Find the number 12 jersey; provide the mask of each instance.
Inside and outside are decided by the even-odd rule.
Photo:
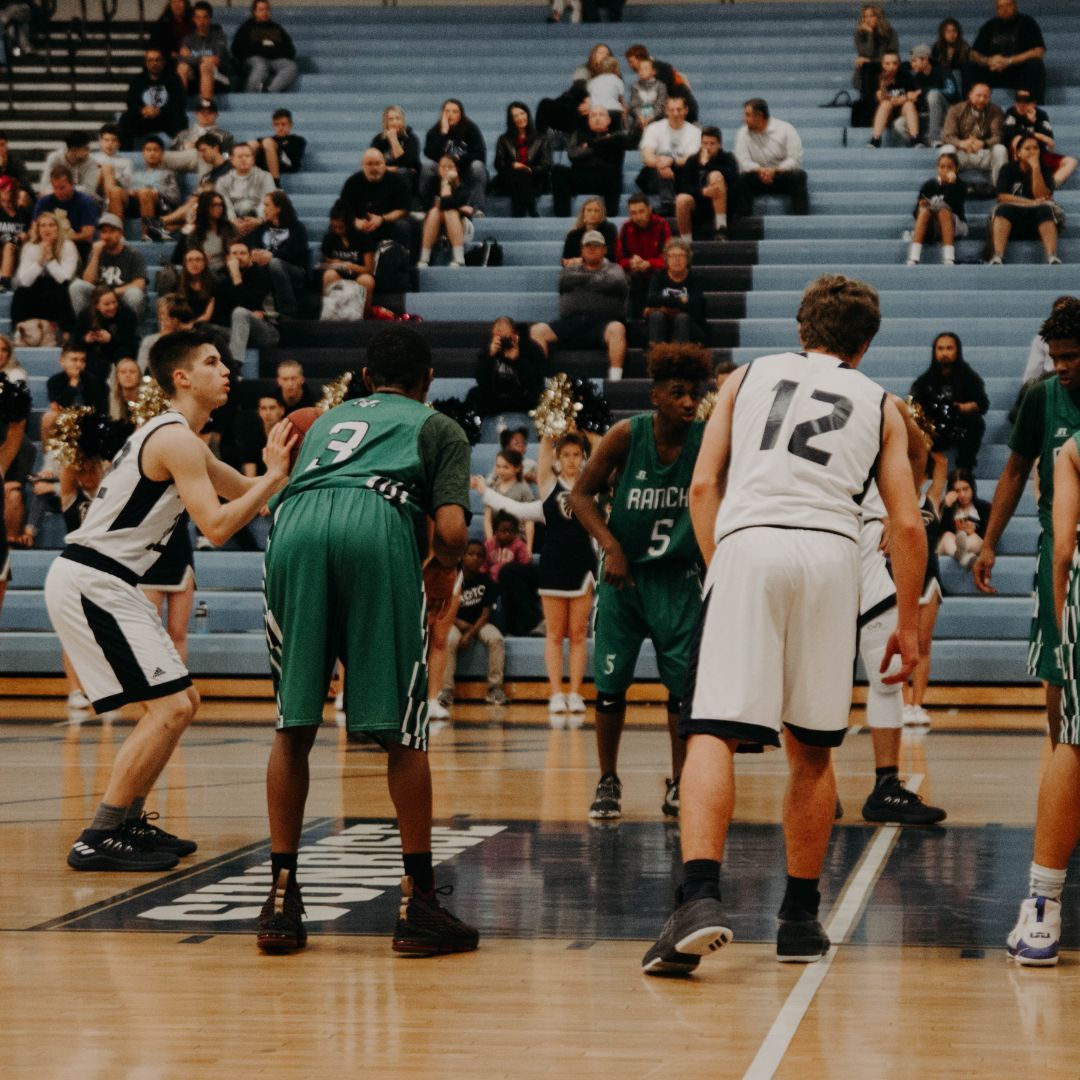
[[[730,462],[726,488],[713,532],[716,543],[733,532],[752,527],[775,527],[833,532],[857,541],[860,528],[860,503],[875,471],[881,447],[886,395],[882,388],[855,369],[827,354],[788,352],[753,359],[736,394],[732,421]]]

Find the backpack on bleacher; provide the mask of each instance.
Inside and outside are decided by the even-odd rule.
[[[377,294],[403,294],[411,290],[411,280],[410,257],[408,250],[399,242],[389,239],[381,242],[376,250],[374,274]]]
[[[353,321],[363,321],[367,297],[365,288],[355,281],[340,280],[330,285],[322,301],[320,320]]]
[[[499,267],[503,265],[504,253],[501,244],[493,238],[487,238],[482,243],[472,246],[465,254],[465,265],[469,267]]]

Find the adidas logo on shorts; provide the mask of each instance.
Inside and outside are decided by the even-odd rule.
[[[165,671],[159,667],[153,671],[151,678],[158,678],[164,675]]]

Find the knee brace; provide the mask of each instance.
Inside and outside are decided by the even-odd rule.
[[[903,727],[903,702],[900,684],[884,684],[880,667],[889,637],[896,625],[895,608],[880,615],[860,629],[860,653],[868,680],[866,718],[868,728],[897,729]],[[899,660],[895,660],[891,670]]]
[[[623,712],[626,707],[626,696],[625,691],[615,694],[597,693],[595,709],[597,713],[604,714],[617,714]]]
[[[681,713],[682,707],[682,698],[674,695],[669,695],[667,706],[667,710],[669,714],[677,714]]]

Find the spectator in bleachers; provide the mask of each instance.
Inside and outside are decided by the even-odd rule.
[[[0,178],[9,177],[16,186],[17,203],[21,206],[30,206],[33,202],[33,186],[29,171],[18,152],[10,150],[6,133],[0,130]]]
[[[16,184],[10,176],[0,176],[0,293],[10,290],[20,247],[27,241],[31,220],[31,209],[27,206],[18,206]]]
[[[644,311],[649,342],[693,342],[704,343],[707,339],[705,294],[692,272],[692,246],[689,241],[679,238],[669,241],[664,252],[664,267],[651,275]]]
[[[296,360],[282,360],[276,367],[277,398],[282,404],[286,414],[301,408],[314,406],[318,400],[318,396],[306,382],[302,364]]]
[[[197,145],[201,137],[207,134],[213,134],[219,139],[223,154],[229,154],[235,141],[231,132],[219,126],[219,110],[213,98],[197,98],[194,107],[195,122],[178,134],[165,154],[164,163],[167,167],[176,171],[195,172],[202,178],[210,168],[198,151]]]
[[[275,394],[265,393],[258,398],[255,414],[243,413],[238,418],[238,434],[240,468],[245,476],[253,477],[263,475],[266,470],[262,455],[269,433],[275,425],[285,417],[285,407]]]
[[[184,252],[191,247],[199,249],[205,254],[210,271],[218,277],[225,276],[228,247],[236,237],[236,232],[228,216],[228,205],[224,197],[215,190],[201,192],[197,197],[193,224],[189,231],[183,232],[172,254],[171,263],[178,265],[183,262]],[[173,286],[169,281],[163,282],[159,280],[157,292],[161,293],[170,292]]]
[[[605,109],[598,107],[589,109],[587,128],[573,132],[568,143],[569,166],[554,166],[552,170],[552,185],[555,216],[569,216],[571,209],[571,194],[599,194],[603,196],[607,214],[612,217],[618,214],[622,184],[623,163],[627,146],[627,134],[612,129],[610,113]]]
[[[903,133],[908,146],[917,145],[920,141],[919,115],[916,102],[921,94],[910,71],[902,68],[899,53],[887,52],[882,56],[875,94],[876,108],[874,113],[870,146],[880,148],[885,130],[899,113],[905,129]]]
[[[942,71],[946,79],[946,96],[951,105],[963,100],[963,70],[968,61],[970,53],[970,46],[964,38],[961,24],[954,18],[948,17],[939,24],[936,40],[931,49],[931,59],[936,68]]]
[[[11,307],[11,324],[16,330],[22,322],[40,320],[61,328],[69,328],[74,321],[68,290],[75,277],[79,263],[78,251],[66,230],[62,231],[58,216],[50,211],[44,211],[32,222],[27,243],[21,248]]]
[[[1020,13],[1016,0],[995,0],[996,15],[983,24],[972,44],[964,77],[967,85],[985,81],[990,87],[1026,88],[1032,92],[1037,102],[1045,102],[1046,72],[1044,61],[1046,46],[1040,27],[1034,18]]]
[[[480,129],[466,114],[463,104],[457,99],[447,99],[442,106],[439,121],[428,130],[424,144],[424,155],[428,160],[422,164],[420,181],[421,187],[436,173],[440,159],[449,155],[456,163],[458,173],[468,192],[468,204],[478,210],[483,210],[488,177],[486,166],[486,145]]]
[[[913,86],[920,93],[915,100],[921,129],[925,134],[924,142],[934,145],[940,145],[944,119],[949,103],[945,90],[945,79],[943,73],[932,62],[930,46],[920,43],[912,49],[907,69]]]
[[[642,62],[650,60],[657,77],[664,86],[667,96],[680,93],[688,105],[687,120],[691,123],[697,124],[699,112],[698,104],[693,94],[690,82],[684,74],[674,68],[672,64],[654,57],[643,44],[637,43],[628,47],[625,56],[629,67],[640,76]],[[659,115],[664,116],[662,110]]]
[[[487,687],[485,701],[492,705],[507,705],[509,700],[503,690],[505,646],[503,635],[490,619],[498,596],[498,587],[492,579],[483,572],[484,545],[478,540],[470,540],[461,559],[462,575],[461,601],[453,624],[448,635],[443,683],[438,696],[438,703],[445,709],[452,706],[454,697],[454,682],[458,652],[478,640],[487,650]]]
[[[1019,403],[1027,389],[1029,383],[1040,380],[1044,376],[1054,374],[1054,365],[1046,342],[1037,331],[1030,345],[1022,377],[1022,386],[1014,412],[1009,418],[1011,422],[1015,422],[1015,413],[1018,409]],[[1051,313],[1072,305],[1080,305],[1080,298],[1066,294],[1056,298],[1053,303]]]
[[[528,443],[529,429],[525,426],[513,428],[504,428],[499,434],[499,444],[501,450],[513,450],[522,457],[522,471],[525,482],[535,486],[537,479],[537,461],[528,456]],[[486,479],[488,484],[494,485],[498,478],[493,468]]]
[[[631,88],[630,94],[627,125],[632,147],[638,144],[645,129],[649,124],[664,117],[667,97],[667,90],[663,82],[658,78],[652,57],[646,57],[638,59],[636,71],[638,78]]]
[[[233,226],[239,237],[245,237],[260,225],[265,196],[276,189],[273,179],[266,171],[257,167],[252,149],[245,142],[235,146],[231,159],[232,168],[215,183],[215,190],[227,199],[235,216]]]
[[[687,120],[688,109],[685,98],[679,93],[670,94],[665,104],[665,118],[653,122],[645,130],[639,143],[643,167],[637,178],[638,186],[648,195],[657,195],[662,209],[674,208],[676,193],[682,186],[682,178],[686,163],[701,150],[701,129]]]
[[[291,111],[285,108],[277,108],[272,115],[273,135],[249,142],[256,154],[256,164],[270,173],[279,187],[282,174],[293,174],[300,171],[308,141],[302,136],[293,133],[293,117]]]
[[[28,374],[26,370],[18,360],[14,345],[11,338],[6,334],[0,333],[0,372],[10,381],[28,382]]]
[[[79,406],[88,406],[101,410],[107,406],[107,391],[104,383],[86,371],[87,363],[86,354],[81,348],[69,345],[62,350],[59,359],[60,371],[49,377],[46,384],[46,392],[50,408],[43,414],[41,424],[41,442],[45,442],[53,431],[61,409]]]
[[[882,60],[886,53],[899,53],[899,40],[896,32],[889,22],[881,5],[875,4],[863,4],[854,34],[854,42],[856,54],[852,86],[860,91],[860,97],[865,100],[873,98],[877,85]]]
[[[141,340],[136,362],[140,372],[148,371],[150,350],[161,336],[182,330],[195,328],[194,316],[190,308],[174,294],[167,294],[157,303],[158,332],[144,336]],[[210,326],[218,340],[222,341],[225,337],[225,329],[215,326]],[[227,340],[223,345],[227,349]]]
[[[938,155],[936,176],[922,185],[913,214],[915,221],[906,265],[915,265],[920,262],[924,242],[936,232],[942,242],[942,260],[945,265],[954,265],[956,260],[955,240],[968,235],[965,209],[966,187],[958,178],[958,162],[955,153],[944,151]]]
[[[149,27],[148,42],[149,47],[156,49],[172,62],[177,61],[184,41],[195,29],[192,6],[189,0],[168,0],[158,19]]]
[[[531,553],[521,533],[521,523],[511,510],[500,509],[494,513],[491,532],[484,542],[485,555],[483,569],[493,582],[498,583],[501,572],[509,564],[531,565]],[[475,477],[474,482],[480,479]]]
[[[347,206],[352,218],[352,226],[355,231],[369,237],[375,247],[384,240],[394,240],[406,247],[410,246],[411,232],[407,218],[411,196],[408,181],[401,173],[388,171],[385,158],[379,150],[369,147],[362,156],[360,170],[347,178],[338,199]]]
[[[186,306],[191,312],[190,321],[194,324],[212,321],[216,304],[216,294],[219,282],[210,270],[205,253],[197,247],[189,246],[184,253],[182,267],[175,286],[175,292],[171,294],[168,302],[178,302]]]
[[[272,299],[272,284],[268,268],[253,264],[250,250],[242,240],[234,240],[229,246],[226,262],[227,274],[216,293],[213,322],[230,330],[229,351],[236,361],[242,363],[250,341],[256,348],[271,347],[278,344],[279,334],[270,314]]]
[[[599,231],[604,239],[608,251],[616,250],[618,234],[615,225],[606,218],[604,200],[596,197],[590,197],[581,204],[575,226],[566,234],[561,262],[563,267],[581,265],[581,240],[587,231]]]
[[[1064,225],[1065,214],[1054,200],[1054,178],[1050,168],[1041,161],[1041,145],[1034,135],[1022,135],[1018,140],[1015,159],[1004,166],[997,178],[997,201],[991,212],[991,234],[993,254],[989,260],[989,265],[1001,265],[1012,229],[1018,227],[1038,233],[1049,265],[1061,265],[1061,260],[1057,253],[1059,228]]]
[[[419,137],[407,124],[404,110],[400,106],[392,105],[384,109],[380,131],[373,137],[370,146],[383,154],[388,171],[399,174],[409,181],[410,194],[418,193],[421,164],[421,147]]]
[[[198,181],[195,190],[174,210],[164,215],[161,224],[166,231],[190,231],[196,220],[199,198],[206,192],[214,192],[218,181],[232,170],[231,162],[222,151],[220,137],[209,131],[196,141],[195,149],[198,159],[197,171]],[[227,215],[233,212],[231,206],[223,201]]]
[[[1025,89],[1018,89],[1015,95],[1015,102],[1005,113],[1003,124],[1003,140],[1013,153],[1021,135],[1030,134],[1038,140],[1043,164],[1052,170],[1055,188],[1060,188],[1077,168],[1077,159],[1056,153],[1052,126],[1046,111],[1038,107],[1031,92]]]
[[[99,130],[99,150],[93,155],[98,168],[98,191],[104,199],[108,211],[122,218],[126,211],[128,193],[132,188],[133,168],[131,161],[120,154],[121,134],[119,127],[113,123],[102,124]]]
[[[271,20],[270,0],[254,0],[251,6],[251,17],[238,28],[233,40],[231,50],[233,56],[239,64],[245,80],[244,91],[251,93],[281,93],[291,88],[299,75],[295,47],[289,34],[282,26]]]
[[[472,217],[475,209],[469,202],[469,189],[459,175],[457,162],[452,156],[445,155],[439,159],[437,174],[424,179],[421,190],[421,202],[426,212],[421,237],[421,246],[418,267],[429,267],[434,246],[443,232],[452,248],[451,267],[465,267],[465,244],[472,235]]]
[[[946,149],[957,154],[960,170],[976,170],[986,174],[995,185],[998,175],[1008,159],[1008,151],[1002,141],[1004,115],[999,107],[991,102],[991,92],[988,83],[978,82],[970,87],[966,101],[951,106],[946,115],[942,136]]]
[[[131,407],[138,401],[142,378],[141,371],[137,361],[129,357],[120,359],[115,365],[108,381],[108,413],[109,419],[127,421],[131,419]]]
[[[536,202],[537,196],[550,188],[552,155],[550,142],[547,135],[536,132],[530,111],[524,103],[515,100],[507,108],[506,129],[496,142],[494,161],[495,174],[491,186],[493,191],[510,197],[512,217],[539,217]]]
[[[599,72],[586,81],[586,90],[592,106],[604,107],[611,113],[613,127],[618,128],[624,127],[627,94],[625,84],[622,79],[619,64],[614,56],[609,56],[600,61]]]
[[[199,0],[192,9],[193,29],[181,42],[177,59],[177,73],[186,90],[205,99],[213,99],[217,92],[229,91],[232,60],[224,30],[214,22],[212,5],[204,0]]]
[[[34,9],[33,0],[6,0],[0,7],[0,31],[4,36],[8,61],[32,54],[34,50],[31,34],[34,18]]]
[[[141,323],[146,307],[147,272],[144,259],[139,251],[125,243],[122,220],[114,214],[106,213],[99,220],[99,239],[92,244],[90,254],[80,278],[72,282],[69,292],[74,313],[78,316],[90,305],[93,292],[99,286],[105,286],[113,290],[123,305],[131,311],[137,323]]]
[[[43,194],[51,190],[51,172],[56,165],[66,165],[71,171],[74,184],[77,190],[91,197],[96,195],[99,182],[99,166],[97,160],[91,156],[89,136],[84,130],[70,132],[65,138],[64,149],[57,149],[49,153],[45,160],[38,191]]]
[[[606,349],[609,363],[607,378],[615,382],[622,378],[627,344],[625,319],[628,285],[623,269],[606,258],[606,243],[600,231],[588,231],[582,238],[582,260],[580,265],[566,267],[561,271],[558,284],[560,317],[552,325],[537,323],[530,328],[530,336],[543,350],[546,357],[552,344],[569,349]]]
[[[365,311],[369,309],[375,288],[374,273],[375,265],[374,242],[369,234],[357,232],[353,227],[349,210],[342,201],[334,203],[329,216],[329,227],[322,240],[319,268],[321,272],[321,285],[323,296],[336,281],[355,281],[366,290]]]
[[[545,355],[539,346],[508,316],[502,316],[493,321],[489,343],[479,350],[475,375],[476,385],[469,390],[466,401],[482,418],[506,412],[526,412],[535,406],[544,385]]]
[[[580,0],[581,12],[581,21],[587,23],[596,23],[601,21],[600,10],[606,9],[609,22],[621,22],[625,0]]]
[[[144,54],[144,67],[130,82],[126,96],[126,107],[118,123],[125,148],[130,149],[145,136],[152,134],[173,137],[183,129],[186,123],[186,94],[182,84],[175,73],[167,69],[166,56],[157,48],[148,48]]]
[[[68,165],[60,164],[53,167],[50,173],[51,192],[40,196],[34,206],[33,216],[36,220],[42,213],[50,213],[65,219],[65,231],[82,254],[88,253],[98,223],[100,211],[96,200],[75,189],[73,175]]]
[[[524,459],[519,451],[503,447],[496,456],[489,485],[494,491],[516,502],[531,502],[537,497],[532,485],[524,479]],[[535,525],[534,521],[521,521],[519,525],[521,530],[520,534],[525,541],[531,555],[533,551]],[[484,535],[487,540],[494,535],[494,513],[490,507],[486,507],[484,514]]]
[[[629,317],[635,319],[640,318],[653,273],[663,268],[665,248],[671,239],[671,230],[665,218],[653,213],[648,198],[642,194],[633,194],[628,200],[628,218],[619,230],[615,261],[623,270],[629,282]]]
[[[251,249],[253,263],[267,267],[270,273],[277,311],[283,317],[294,317],[297,307],[296,294],[305,287],[310,269],[310,255],[306,228],[298,218],[291,202],[284,191],[276,190],[265,195],[263,205],[263,223],[247,236],[246,241]]]
[[[133,169],[132,184],[127,206],[127,217],[140,217],[143,238],[160,242],[166,240],[167,236],[161,217],[179,206],[182,199],[176,173],[164,165],[164,142],[158,135],[149,135],[142,145],[142,165],[136,164]]]
[[[116,294],[109,287],[100,286],[92,292],[90,303],[78,316],[73,340],[85,351],[87,371],[103,385],[107,384],[114,365],[120,358],[135,358],[138,348],[138,327],[134,314],[126,305],[121,304]]]
[[[744,103],[744,125],[738,132],[734,151],[740,170],[736,196],[736,211],[741,217],[753,213],[753,199],[760,194],[790,194],[793,215],[806,215],[809,211],[807,175],[803,168],[803,146],[797,131],[790,123],[772,117],[767,103],[762,98],[753,98]]]
[[[603,70],[602,63],[613,55],[612,51],[606,43],[597,43],[591,49],[585,63],[573,70],[572,77],[572,82],[577,83],[587,84],[588,80],[601,74]]]
[[[956,467],[974,471],[985,429],[984,415],[990,407],[983,380],[964,358],[962,344],[958,336],[951,332],[943,332],[933,340],[930,367],[911,384],[910,395],[932,418],[948,412],[948,424],[938,424],[939,430],[933,449],[939,455],[952,448],[957,449]]]
[[[702,127],[701,147],[697,154],[690,157],[683,168],[675,201],[676,221],[679,234],[683,239],[692,240],[694,220],[704,221],[707,235],[711,221],[712,235],[715,240],[726,240],[728,233],[728,212],[729,198],[738,183],[739,165],[734,155],[723,149],[721,129],[714,126]]]
[[[963,570],[970,570],[982,548],[982,541],[990,517],[990,503],[978,498],[975,478],[969,470],[957,468],[949,475],[948,482],[949,489],[944,498],[944,506],[940,523],[940,537],[937,550],[938,554],[953,558]]]

